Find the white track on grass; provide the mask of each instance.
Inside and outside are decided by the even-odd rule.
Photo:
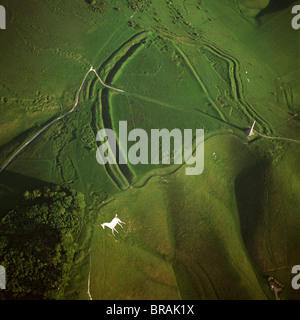
[[[91,252],[90,255],[90,266],[89,270],[88,283],[88,289],[87,293],[89,297],[90,300],[93,300],[90,292],[90,285],[91,271]]]
[[[288,138],[276,137],[267,136],[260,133],[254,130],[254,132],[260,136],[261,136],[268,139],[282,140],[287,141],[298,143],[300,143],[300,141],[298,140]]]

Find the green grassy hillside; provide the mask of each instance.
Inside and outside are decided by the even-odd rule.
[[[62,185],[84,194],[86,205],[83,227],[77,239],[77,251],[74,257],[69,284],[62,296],[66,299],[89,299],[87,288],[94,299],[275,299],[267,281],[268,276],[273,276],[284,285],[285,291],[279,294],[282,299],[300,299],[299,293],[291,288],[291,267],[300,263],[299,212],[300,193],[299,140],[299,32],[291,28],[291,1],[284,6],[275,1],[217,1],[201,0],[101,1],[67,0],[66,1],[2,1],[7,11],[7,29],[0,32],[0,163],[3,168],[15,153],[48,123],[71,110],[76,102],[81,83],[92,65],[106,84],[124,91],[116,91],[104,87],[93,72],[89,73],[82,87],[76,110],[52,125],[23,149],[0,174],[0,219],[21,200],[25,191],[49,185]],[[185,176],[186,165],[99,165],[96,160],[96,133],[103,128],[113,129],[117,134],[120,120],[128,121],[128,129],[141,128],[150,134],[151,129],[205,129],[205,165],[203,175]],[[101,228],[101,224],[112,220],[116,213],[126,224],[114,238],[110,230]],[[244,132],[256,120],[255,133],[249,140]]]

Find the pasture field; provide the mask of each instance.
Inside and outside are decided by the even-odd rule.
[[[25,191],[55,185],[65,186],[83,194],[86,206],[83,225],[78,237],[68,285],[62,293],[63,299],[89,299],[88,290],[93,300],[144,299],[222,299],[275,299],[267,280],[270,275],[285,286],[280,299],[300,300],[300,292],[291,288],[291,268],[300,263],[300,131],[299,32],[291,27],[291,8],[295,2],[287,1],[284,6],[277,1],[253,1],[255,5],[248,7],[249,2],[230,0],[114,0],[110,1],[60,0],[28,1],[2,0],[7,12],[7,30],[0,30],[0,165],[5,168],[0,174],[0,220],[22,200]],[[98,164],[96,160],[97,143],[96,134],[101,128],[114,129],[119,143],[118,129],[120,121],[127,121],[129,130],[142,128],[150,135],[151,129],[204,129],[205,137],[204,172],[197,176],[185,176],[186,165]],[[109,229],[102,229],[101,224],[112,220],[116,214],[126,223],[114,237]],[[50,126],[12,159],[13,155],[50,122],[72,110],[78,96],[79,100],[76,110]],[[106,85],[125,91],[112,90],[102,85],[94,72],[88,74],[79,93],[80,85],[92,65]],[[248,138],[245,132],[256,120],[255,135]]]

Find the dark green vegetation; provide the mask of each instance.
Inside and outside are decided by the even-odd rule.
[[[267,280],[273,276],[284,286],[281,299],[299,299],[299,293],[291,288],[291,267],[300,263],[300,186],[299,143],[263,138],[257,134],[249,140],[243,132],[256,120],[256,131],[267,136],[300,140],[299,121],[300,86],[299,81],[299,32],[291,28],[291,2],[267,1],[202,0],[102,1],[68,0],[22,1],[3,1],[8,13],[8,29],[0,34],[1,57],[0,92],[1,123],[0,128],[0,161],[2,165],[45,124],[73,108],[82,80],[92,64],[107,84],[122,89],[125,93],[116,92],[103,87],[92,72],[83,86],[77,110],[55,124],[29,145],[0,175],[0,217],[6,221],[8,212],[18,204],[20,215],[25,214],[26,204],[22,201],[25,190],[42,189],[46,184],[65,185],[83,194],[86,203],[84,223],[76,237],[70,230],[77,247],[70,246],[67,256],[61,254],[62,263],[71,268],[70,280],[64,294],[51,292],[51,297],[66,299],[88,299],[87,290],[90,282],[90,295],[95,299],[275,299]],[[185,166],[115,165],[100,166],[96,161],[96,133],[101,128],[113,128],[117,133],[119,120],[128,120],[128,129],[141,128],[148,132],[152,129],[205,129],[205,168],[202,176],[185,176]],[[114,239],[109,229],[102,230],[100,224],[111,220],[117,212],[126,225]],[[53,252],[44,244],[33,246],[37,259]],[[6,257],[8,273],[17,268],[12,260]],[[24,279],[17,275],[14,282]]]
[[[91,9],[96,12],[102,13],[104,12],[105,4],[106,6],[106,1],[89,0],[86,0],[87,3],[90,4]]]
[[[7,214],[0,224],[0,260],[7,270],[8,290],[0,292],[1,298],[8,299],[60,299],[68,282],[76,248],[76,240],[82,227],[85,205],[83,194],[56,186],[57,187],[46,187],[41,190],[26,191],[23,200],[18,207]]]

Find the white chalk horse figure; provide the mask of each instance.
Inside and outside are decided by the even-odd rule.
[[[105,223],[101,224],[102,228],[104,229],[106,227],[110,228],[112,230],[112,234],[115,235],[114,232],[115,232],[119,233],[118,232],[115,227],[117,226],[115,225],[119,225],[123,228],[122,224],[126,224],[126,223],[121,221],[118,217],[117,214],[116,214],[115,218],[109,223]]]

